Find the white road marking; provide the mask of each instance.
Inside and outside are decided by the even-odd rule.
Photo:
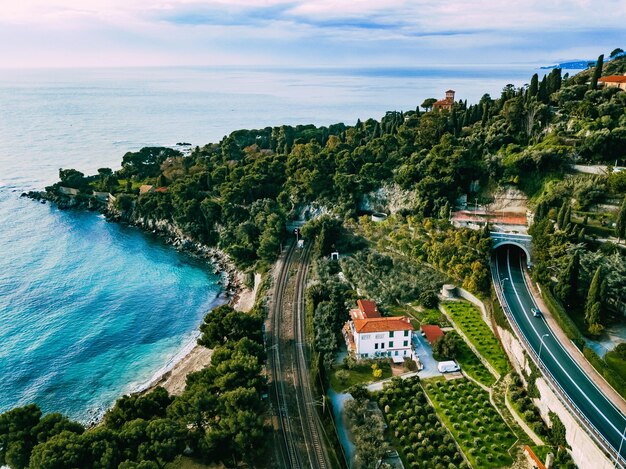
[[[553,359],[554,361],[577,389],[580,393],[598,413],[600,415],[604,418],[609,425],[618,435],[622,436],[622,430],[618,430],[616,426],[605,416],[595,404],[583,391],[576,382],[567,372],[556,358],[548,346],[544,346],[544,347]],[[514,285],[510,263],[510,251],[507,249],[507,265],[509,274],[510,282],[518,302],[522,310],[525,311],[520,297]],[[530,321],[528,317],[525,316],[538,338],[540,337],[540,335],[532,321]]]
[[[591,384],[598,392],[604,396],[608,404],[618,413],[623,415],[620,409],[618,409],[612,401],[606,397],[602,391],[590,377],[587,374],[582,368],[579,364],[569,353],[563,346],[559,340],[555,340],[556,343],[566,355],[570,358],[573,363],[579,370],[588,380]],[[520,269],[522,274],[522,278],[524,282],[526,289],[529,293],[529,296],[534,306],[539,309],[534,297],[530,292],[529,286],[523,271],[523,264],[520,257]],[[544,318],[542,318],[544,321],[548,330],[553,333]]]

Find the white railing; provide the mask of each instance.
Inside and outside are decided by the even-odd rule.
[[[509,307],[501,288],[500,279],[496,278],[493,266],[491,270],[493,283],[498,299],[506,316],[530,357],[538,368],[544,375],[547,379],[548,384],[552,387],[557,397],[569,410],[574,417],[604,451],[622,468],[626,468],[626,459],[619,454],[580,409],[573,401],[562,387],[531,346],[526,337],[523,333]]]

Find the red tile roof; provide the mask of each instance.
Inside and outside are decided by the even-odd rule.
[[[361,313],[363,314],[364,318],[379,318],[380,314],[378,310],[375,302],[368,300],[363,300],[359,299],[357,302],[358,307]]]
[[[413,328],[408,317],[388,317],[384,318],[377,318],[357,319],[353,321],[355,329],[357,333],[364,333],[383,332],[392,331],[413,330]]]
[[[608,76],[602,77],[598,79],[599,82],[618,83],[626,83],[626,76],[619,75],[615,75],[613,76]]]
[[[163,193],[167,193],[168,192],[168,188],[166,187],[160,187],[155,189],[155,192]]]
[[[424,333],[427,339],[431,345],[440,338],[444,336],[444,333],[440,327],[436,325],[421,325],[421,329]]]

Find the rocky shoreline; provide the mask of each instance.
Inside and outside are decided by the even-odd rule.
[[[49,202],[62,210],[85,210],[98,212],[104,215],[108,221],[114,222],[129,226],[134,226],[160,238],[167,244],[172,246],[179,251],[200,259],[204,259],[212,266],[214,274],[219,274],[223,278],[217,283],[222,287],[223,294],[229,303],[235,303],[239,292],[243,285],[244,274],[238,270],[224,251],[203,244],[187,236],[171,222],[166,220],[145,219],[140,217],[134,217],[132,213],[122,213],[103,201],[92,196],[70,196],[47,191],[33,191],[22,193],[20,197],[26,197],[39,202]]]
[[[244,286],[245,275],[237,269],[225,252],[205,245],[187,236],[171,222],[164,220],[145,219],[140,217],[134,217],[132,213],[121,213],[109,204],[92,196],[70,196],[47,191],[32,191],[20,195],[42,203],[49,202],[62,210],[85,210],[98,212],[104,215],[108,221],[136,227],[159,238],[165,243],[172,246],[179,251],[196,258],[205,260],[211,265],[214,274],[218,274],[222,277],[218,282],[222,290],[220,303],[227,303],[238,310],[242,307],[240,299],[254,293]],[[171,394],[179,394],[184,389],[187,374],[201,369],[209,365],[212,351],[196,343],[187,353],[181,356],[161,373],[140,389],[132,392],[142,394],[149,392],[157,386],[164,386]],[[87,426],[92,427],[100,423],[104,414],[103,410],[88,418]]]

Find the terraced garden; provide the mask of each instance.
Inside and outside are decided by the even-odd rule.
[[[465,379],[447,380],[440,378],[435,378],[423,381],[423,387],[436,408],[438,414],[453,435],[474,468],[488,468],[508,466],[512,464],[513,459],[509,453],[509,448],[517,441],[516,437],[489,400],[489,394],[474,382]]]
[[[464,372],[472,378],[489,387],[495,383],[496,379],[464,341],[465,340],[459,339],[457,347],[459,348],[455,359],[459,364]]]
[[[395,379],[376,395],[379,406],[383,411],[388,424],[388,430],[395,447],[399,450],[406,468],[426,468],[443,467],[452,469],[468,467],[453,437],[437,417],[435,410],[429,403],[417,377],[404,380]]]
[[[478,351],[491,365],[496,370],[503,375],[508,372],[509,366],[507,358],[498,341],[486,323],[482,320],[481,313],[474,305],[464,302],[446,302],[442,305],[447,313],[466,336]]]

